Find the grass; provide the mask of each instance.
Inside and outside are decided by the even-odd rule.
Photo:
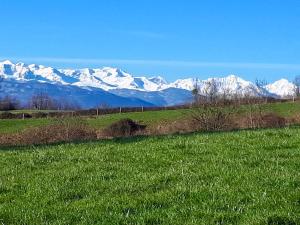
[[[176,120],[182,118],[186,115],[189,110],[190,109],[180,109],[178,110],[154,111],[136,112],[131,113],[111,114],[105,115],[98,118],[87,119],[89,124],[94,127],[96,128],[100,128],[108,126],[108,125],[121,119],[128,118],[137,121],[146,125],[153,125],[157,124],[161,122],[167,122]]]
[[[4,111],[0,111],[0,113],[6,112],[15,113],[15,114],[20,113],[26,113],[31,114],[41,112],[45,113],[54,112],[61,112],[61,110],[42,110],[26,109],[22,109],[18,110],[12,110]],[[67,110],[63,112],[68,112],[68,110]]]
[[[178,110],[156,111],[152,111],[140,112],[111,114],[102,116],[89,118],[85,118],[87,122],[91,127],[100,129],[105,127],[109,125],[114,122],[124,118],[129,118],[142,123],[146,125],[154,125],[161,122],[165,121],[166,122],[182,118],[186,115],[187,110]],[[0,120],[0,133],[13,133],[24,130],[29,127],[36,127],[45,125],[53,123],[54,119],[40,118],[42,119],[35,119],[27,119],[23,120],[19,119],[4,119]]]
[[[242,224],[269,225],[282,224],[295,225],[300,223],[300,128],[285,128],[254,131],[245,131],[222,133],[193,134],[180,136],[142,137],[94,142],[62,144],[47,146],[16,148],[8,148],[0,150],[0,224],[170,224],[174,225],[189,224]]]
[[[1,120],[0,121],[0,133],[16,133],[30,127],[36,127],[46,125],[51,123],[53,121],[50,119],[27,119],[23,120],[19,119],[3,119]]]
[[[110,114],[97,117],[89,118],[85,118],[90,126],[99,129],[103,128],[109,125],[114,122],[124,118],[129,118],[149,126],[153,126],[163,122],[168,122],[178,120],[188,115],[191,110],[189,109],[180,109],[176,110],[152,111],[125,113]],[[55,119],[48,119],[45,118],[41,119],[28,119],[22,120],[18,119],[4,120],[0,120],[0,133],[12,133],[20,131],[25,129],[29,127],[34,127],[46,125],[51,123]],[[271,103],[262,105],[262,110],[266,112],[273,112],[286,117],[291,116],[297,113],[300,113],[300,102],[286,102],[284,103]],[[240,108],[240,113],[244,113],[248,111],[250,106],[244,106]]]
[[[274,112],[282,116],[291,116],[297,113],[300,113],[300,102],[287,102],[283,103],[279,103],[265,104],[263,107],[264,110],[268,112]]]

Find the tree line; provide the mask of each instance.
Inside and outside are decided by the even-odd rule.
[[[33,94],[31,98],[29,99],[27,103],[23,104],[17,99],[13,97],[9,96],[6,96],[2,98],[0,98],[0,110],[4,110],[2,111],[9,110],[27,109],[38,110],[79,110],[80,108],[76,103],[68,101],[64,99],[54,99],[50,97],[47,93],[43,92],[38,92],[34,94]]]
[[[214,78],[207,81],[201,81],[195,80],[195,84],[192,91],[193,98],[193,103],[197,105],[202,104],[210,104],[234,102],[249,101],[249,99],[257,99],[260,101],[265,100],[263,101],[268,101],[269,97],[263,94],[259,96],[251,95],[247,93],[242,94],[237,92],[233,93],[229,88],[227,84],[223,85],[222,89],[220,90],[216,81]],[[289,96],[284,96],[288,99],[292,99],[294,100],[300,97],[300,75],[295,77],[292,83],[294,84],[294,89],[293,93]],[[255,79],[255,85],[258,90],[264,90],[268,83],[266,79]]]

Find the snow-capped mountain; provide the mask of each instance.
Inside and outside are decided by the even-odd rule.
[[[71,94],[69,99],[82,99],[79,104],[84,107],[96,105],[100,102],[116,106],[118,105],[118,96],[122,106],[151,105],[170,105],[183,104],[192,100],[191,90],[197,87],[201,95],[206,95],[212,87],[220,96],[225,94],[229,96],[235,95],[244,96],[270,96],[279,98],[283,98],[294,95],[295,91],[295,86],[287,80],[283,79],[275,82],[264,87],[258,87],[253,83],[234,75],[230,75],[223,78],[210,78],[206,80],[202,80],[195,78],[180,79],[170,83],[160,76],[148,78],[144,76],[137,77],[119,69],[108,67],[93,69],[88,68],[82,69],[57,69],[35,64],[27,65],[23,63],[13,63],[7,60],[0,63],[0,75],[8,86],[2,85],[1,96],[6,95],[11,95],[20,97],[16,92],[24,90],[25,96],[37,87],[41,88],[42,83],[46,87],[45,90],[55,96],[49,88],[61,92],[56,96],[64,96],[63,91],[68,90]],[[94,96],[90,98],[87,97],[83,99],[78,95],[89,96]],[[126,102],[124,98],[132,100]],[[114,95],[109,97],[106,94]],[[13,84],[16,84],[15,90]],[[32,90],[29,92],[30,86]],[[54,88],[55,86],[60,88]]]
[[[155,106],[155,105],[134,97],[122,97],[103,90],[98,88],[81,88],[77,86],[71,85],[54,84],[45,82],[27,81],[4,79],[0,84],[0,98],[7,96],[17,99],[22,105],[26,106],[33,95],[44,93],[50,96],[62,105],[72,105],[77,107],[86,108],[92,108],[97,106],[106,105],[113,107],[126,107]]]
[[[149,78],[143,77],[134,77],[128,73],[116,68],[105,67],[101,69],[90,69],[88,68],[75,70],[69,69],[60,69],[60,70],[50,67],[46,67],[42,65],[31,64],[30,66],[23,63],[19,63],[15,64],[7,60],[3,62],[0,62],[0,76],[1,76],[7,79],[26,80],[33,80],[41,82],[45,82],[67,84],[83,87],[90,87],[99,88],[104,90],[121,89],[131,89],[143,91],[158,91],[167,88],[167,83],[161,76]]]
[[[271,84],[266,85],[265,88],[268,92],[274,94],[283,98],[286,98],[294,96],[296,91],[296,86],[292,83],[290,82],[286,79],[281,79]]]
[[[247,95],[252,96],[256,96],[267,95],[266,90],[258,87],[254,84],[241,78],[234,75],[230,75],[223,78],[210,78],[206,80],[202,80],[189,78],[189,79],[178,80],[168,86],[176,88],[192,91],[196,86],[200,93],[200,94],[205,95],[209,92],[212,87],[217,94],[222,95],[224,94],[233,96],[234,95],[245,96]]]

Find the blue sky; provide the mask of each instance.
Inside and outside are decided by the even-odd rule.
[[[234,0],[128,0],[31,0],[1,0],[1,8],[0,59],[9,59],[13,61],[24,61],[28,63],[37,63],[62,68],[71,67],[75,68],[88,67],[116,66],[136,75],[162,75],[170,81],[180,78],[196,76],[202,78],[232,74],[236,74],[252,81],[256,78],[265,79],[271,82],[282,77],[292,80],[294,76],[300,74],[300,0],[251,0],[246,1]]]

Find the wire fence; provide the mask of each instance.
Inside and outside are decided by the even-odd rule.
[[[158,107],[125,107],[103,108],[99,108],[84,110],[72,110],[62,111],[58,110],[54,111],[40,110],[26,112],[26,110],[20,112],[18,111],[4,111],[0,112],[0,119],[21,119],[26,120],[24,119],[39,118],[48,118],[71,117],[81,116],[86,117],[91,117],[105,115],[109,114],[126,113],[140,112],[153,111],[174,110],[183,109],[189,109],[195,106],[192,104],[187,104],[183,105],[172,106]],[[258,99],[263,103],[269,103],[282,102],[295,101],[295,99],[292,100],[288,99],[267,99],[267,101],[262,99]],[[250,104],[242,101],[239,102],[240,105],[246,104]],[[297,103],[299,100],[297,98]]]
[[[183,105],[181,106],[156,107],[128,107],[106,108],[100,108],[84,110],[78,110],[70,111],[72,110],[62,111],[50,111],[48,112],[44,110],[42,111],[20,112],[8,111],[4,111],[0,113],[0,119],[23,119],[40,118],[75,117],[77,116],[90,117],[105,115],[110,114],[127,113],[153,111],[172,110],[183,109],[187,109],[191,107],[187,105]]]

